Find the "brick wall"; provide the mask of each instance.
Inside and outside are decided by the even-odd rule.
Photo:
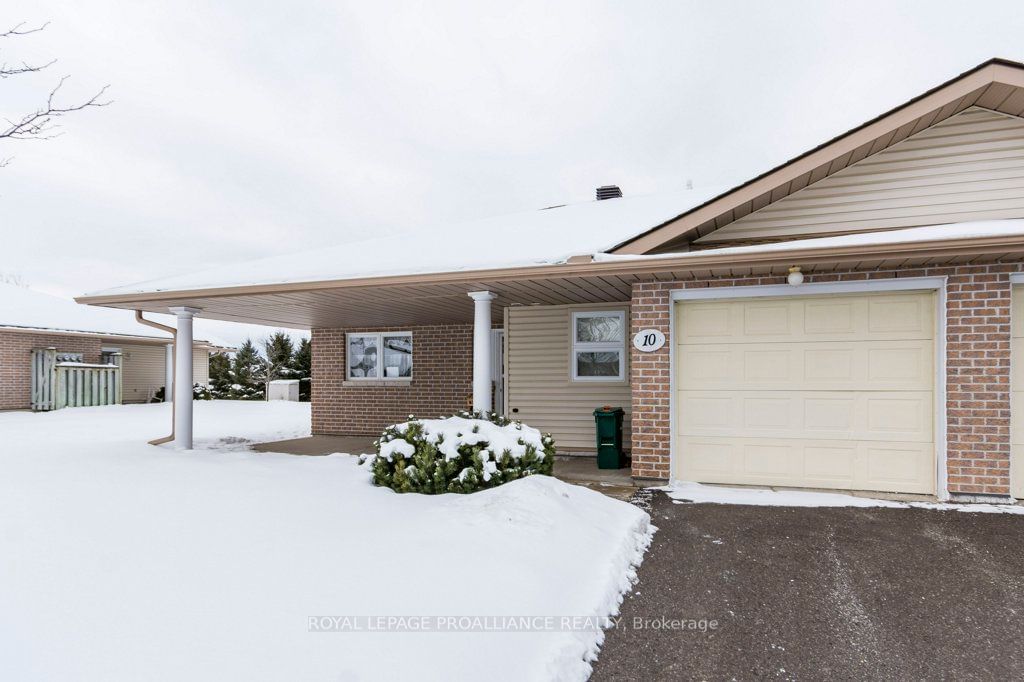
[[[55,347],[62,352],[83,353],[83,361],[92,363],[99,362],[102,342],[96,337],[17,332],[0,330],[0,410],[13,409],[27,409],[31,407],[31,350],[39,348]]]
[[[409,414],[431,418],[471,407],[473,326],[468,325],[439,325],[390,328],[314,329],[311,334],[312,354],[312,430],[314,434],[331,434],[376,435],[389,424],[405,420]],[[379,382],[372,384],[345,381],[345,340],[347,331],[412,331],[413,337],[413,379],[406,383]]]
[[[948,490],[953,493],[1006,495],[1009,491],[1010,424],[1010,274],[1022,270],[1021,263],[976,265],[879,271],[855,271],[806,276],[806,282],[851,281],[931,276],[947,276],[946,378],[947,456]],[[650,354],[632,350],[633,450],[633,476],[666,480],[670,474],[670,381],[669,348],[672,340],[669,326],[670,290],[681,288],[785,284],[785,277],[727,279],[723,278],[680,282],[638,282],[633,285],[631,312],[632,332],[651,327],[662,330],[669,339],[663,349]]]

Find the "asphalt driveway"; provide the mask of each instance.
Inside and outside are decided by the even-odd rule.
[[[801,508],[676,504],[662,493],[654,493],[652,516],[659,530],[639,573],[639,583],[623,605],[620,626],[608,632],[592,680],[729,679],[773,678],[784,679],[1024,679],[1024,516],[907,509]]]

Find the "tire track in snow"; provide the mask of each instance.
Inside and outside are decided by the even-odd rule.
[[[900,657],[898,652],[887,651],[882,642],[884,638],[878,620],[874,618],[859,597],[851,569],[840,555],[834,528],[830,528],[827,536],[824,557],[829,576],[829,596],[832,607],[832,628],[851,645],[842,651],[848,666],[846,672],[856,677],[897,679],[901,676],[891,661]]]

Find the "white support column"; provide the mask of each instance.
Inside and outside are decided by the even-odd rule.
[[[490,412],[492,408],[491,378],[492,374],[491,367],[491,301],[497,297],[489,291],[476,291],[468,294],[474,301],[473,371],[473,410],[483,412]]]
[[[165,346],[165,363],[164,402],[171,402],[173,398],[174,378],[174,344],[170,343]]]
[[[191,449],[193,444],[193,398],[192,394],[193,360],[193,316],[200,312],[198,308],[184,307],[173,307],[168,310],[177,317],[177,332],[175,346],[175,372],[174,385],[178,388],[174,392],[174,446],[179,449]]]

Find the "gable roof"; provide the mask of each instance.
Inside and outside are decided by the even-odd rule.
[[[697,245],[781,240],[903,228],[914,226],[1024,217],[1024,119],[972,106],[887,148],[727,224],[695,241]]]
[[[615,245],[609,252],[621,254],[638,254],[676,250],[744,216],[887,148],[926,128],[974,106],[1014,116],[1024,115],[1024,64],[1002,59],[991,59],[885,113],[697,206],[685,209],[669,220]]]

